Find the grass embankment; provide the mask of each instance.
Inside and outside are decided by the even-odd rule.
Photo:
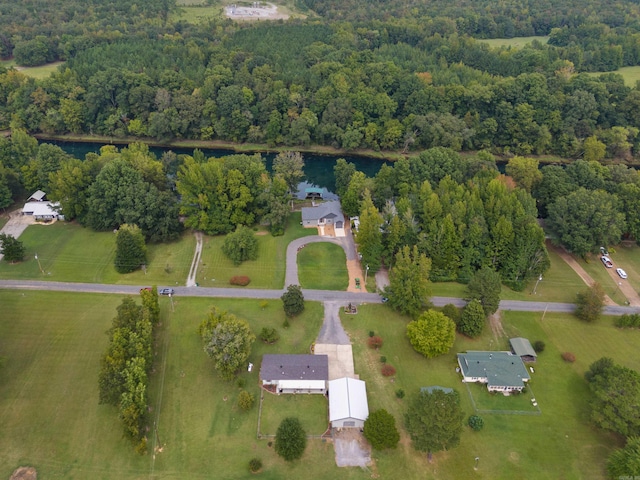
[[[529,36],[527,37],[501,38],[491,39],[477,39],[477,41],[487,44],[495,48],[506,47],[521,48],[531,43],[536,40],[544,44],[548,43],[549,37],[547,36]]]
[[[306,245],[297,255],[298,271],[298,277],[302,287],[306,289],[333,290],[347,290],[349,280],[346,268],[346,256],[343,249],[339,246],[331,243],[315,243]]]
[[[289,216],[284,236],[274,237],[264,230],[258,234],[259,248],[258,259],[254,261],[247,261],[236,267],[221,251],[225,236],[204,237],[202,254],[197,276],[197,280],[201,286],[210,287],[232,287],[228,281],[234,276],[247,276],[251,279],[250,288],[258,288],[279,289],[283,288],[286,263],[286,247],[293,240],[304,236],[317,234],[317,229],[305,229],[300,225],[301,215],[298,211]]]
[[[556,478],[603,478],[605,459],[619,441],[612,436],[589,425],[587,404],[589,393],[582,375],[591,363],[602,356],[610,356],[617,362],[640,370],[640,359],[634,353],[640,345],[640,332],[615,330],[609,317],[592,324],[585,324],[568,315],[547,314],[542,321],[540,313],[504,312],[503,323],[507,336],[495,338],[488,327],[479,339],[471,340],[458,335],[450,354],[429,360],[414,352],[405,336],[406,319],[381,306],[366,305],[360,307],[357,316],[343,316],[343,323],[353,339],[356,371],[366,383],[370,410],[385,408],[396,417],[396,422],[402,425],[409,397],[423,386],[438,385],[455,388],[460,392],[466,417],[474,412],[468,393],[456,371],[455,353],[468,350],[507,349],[509,336],[523,336],[533,340],[543,340],[547,346],[535,365],[531,385],[542,415],[482,415],[486,426],[481,432],[474,432],[465,426],[460,446],[452,451],[436,454],[432,464],[412,450],[408,437],[404,433],[397,451],[374,453],[380,478],[524,478],[533,479]],[[370,329],[383,336],[384,346],[378,351],[367,349],[366,342]],[[393,382],[380,374],[381,354],[398,370]],[[566,364],[559,355],[565,351],[571,351],[578,357],[574,364]],[[502,396],[487,396],[492,409],[501,407]],[[407,394],[407,398],[398,401],[394,392],[401,387]],[[478,471],[473,470],[475,457],[480,457]],[[515,399],[504,398],[508,410]]]
[[[26,279],[77,282],[141,285],[184,285],[189,271],[195,247],[195,238],[189,233],[185,233],[178,241],[166,244],[148,244],[146,273],[142,270],[124,275],[117,273],[113,265],[115,253],[115,235],[111,232],[96,232],[73,223],[58,222],[48,225],[33,225],[28,227],[20,237],[26,249],[25,261],[13,265],[6,262],[0,262],[0,279]]]

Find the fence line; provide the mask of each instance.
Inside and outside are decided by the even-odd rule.
[[[528,415],[537,416],[542,414],[541,409],[537,406],[533,407],[536,409],[533,411],[511,410],[495,410],[479,409],[476,403],[473,395],[469,387],[469,384],[465,382],[465,386],[469,395],[472,405],[476,413],[487,414],[498,414],[521,415]],[[527,388],[531,391],[532,399],[534,399],[533,392],[530,385],[527,385]]]

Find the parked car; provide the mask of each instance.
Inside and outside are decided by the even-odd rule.
[[[607,268],[611,268],[613,267],[613,263],[609,257],[603,255],[601,258],[601,260],[603,263]]]
[[[152,291],[152,287],[144,287],[140,289],[140,292],[145,291]]]
[[[623,279],[626,279],[627,277],[627,275],[625,271],[621,268],[617,268],[616,271],[619,276]]]
[[[159,293],[162,295],[173,295],[175,292],[173,288],[162,288]]]

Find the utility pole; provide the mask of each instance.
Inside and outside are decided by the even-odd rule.
[[[43,275],[44,275],[45,272],[44,271],[41,266],[37,253],[35,253],[35,258],[38,264],[40,270]]]
[[[535,285],[534,288],[533,292],[534,296],[536,294],[536,290],[539,282],[542,281],[542,274],[540,274],[538,280],[537,280]]]
[[[366,285],[369,268],[369,266],[367,263],[365,273],[365,277],[364,284],[365,282],[365,287],[366,289]]]

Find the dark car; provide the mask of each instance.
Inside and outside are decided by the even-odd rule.
[[[152,291],[152,287],[144,287],[140,289],[140,292],[147,291]]]
[[[172,295],[175,293],[174,289],[170,288],[162,288],[159,293],[162,295]]]

